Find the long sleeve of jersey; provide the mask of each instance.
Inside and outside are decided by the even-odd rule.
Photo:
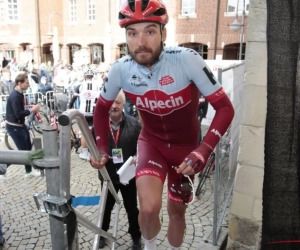
[[[114,101],[107,101],[103,99],[100,94],[100,96],[96,104],[95,110],[94,113],[94,128],[97,146],[98,149],[101,154],[109,155],[108,148],[108,141],[109,121],[109,110],[113,102]]]
[[[222,87],[213,74],[202,58],[198,53],[196,53],[192,50],[187,50],[184,55],[183,60],[184,65],[189,75],[191,81],[193,81],[200,91],[216,111],[215,115],[207,133],[203,141],[205,143],[211,147],[213,150],[217,144],[228,128],[229,127],[234,116],[234,110],[231,102],[224,91]],[[200,144],[199,148],[202,146]]]
[[[121,73],[117,64],[114,64],[111,68],[102,89],[99,97],[96,104],[94,112],[94,127],[97,146],[100,153],[103,154],[109,155],[108,148],[108,143],[109,121],[109,110],[120,90],[120,82],[119,77]],[[110,75],[115,75],[114,82],[109,82]],[[108,92],[111,95],[107,95]]]

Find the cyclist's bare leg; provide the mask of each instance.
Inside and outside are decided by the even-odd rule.
[[[162,199],[163,185],[162,180],[156,177],[152,176],[140,176],[136,181],[137,188],[140,207],[139,218],[139,223],[141,231],[143,236],[146,240],[150,240],[156,237],[159,232],[161,227],[159,217],[160,210],[162,205]]]
[[[179,247],[182,245],[185,228],[186,224],[185,223],[185,217],[186,205],[180,203],[176,203],[168,199],[168,203],[167,207],[169,216],[168,235],[167,233],[169,244],[174,247]]]
[[[88,147],[85,139],[82,135],[81,138],[81,144],[82,148],[87,148]]]

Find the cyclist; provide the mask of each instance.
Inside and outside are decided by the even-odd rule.
[[[79,96],[80,100],[80,103],[79,110],[83,113],[88,124],[91,128],[93,125],[93,114],[96,102],[99,95],[99,85],[98,87],[96,83],[93,83],[94,72],[91,68],[87,68],[84,73],[84,79],[85,79],[82,84],[77,86],[75,90],[75,92],[69,104],[69,108],[73,108],[74,103]],[[88,150],[87,144],[83,136],[81,139],[82,150],[79,156],[82,159],[87,160],[90,158],[90,154]]]
[[[161,229],[159,214],[162,204],[162,198],[163,186],[166,176],[168,176],[168,205],[169,223],[167,235],[171,250],[180,249],[185,229],[185,216],[186,204],[192,200],[192,193],[184,188],[185,174],[192,179],[195,174],[202,170],[210,154],[231,123],[234,113],[232,105],[221,86],[217,81],[200,55],[191,49],[180,47],[164,47],[163,43],[166,38],[166,25],[168,21],[167,9],[161,0],[129,0],[124,2],[119,13],[119,25],[125,29],[129,54],[116,61],[111,68],[96,105],[94,116],[94,126],[98,149],[103,156],[99,161],[91,157],[91,163],[94,168],[102,168],[109,159],[108,145],[109,117],[108,112],[121,87],[137,108],[143,121],[143,127],[138,142],[138,149],[136,169],[136,182],[140,207],[139,222],[145,244],[145,250],[156,250],[156,237]],[[199,146],[197,145],[198,125],[197,111],[199,102],[199,90],[217,112],[205,137]]]

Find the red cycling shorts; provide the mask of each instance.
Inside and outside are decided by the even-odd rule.
[[[172,187],[172,184],[176,184],[180,183],[182,175],[177,173],[173,166],[179,166],[184,160],[187,155],[197,147],[195,146],[173,146],[169,147],[165,144],[157,143],[149,140],[142,135],[141,134],[138,141],[137,156],[137,160],[136,179],[142,176],[153,176],[159,178],[163,184],[168,175],[168,198],[172,201],[178,203],[183,203],[183,201],[177,193]],[[193,181],[194,176],[190,176],[191,180]],[[192,198],[192,194],[188,199],[190,201]]]

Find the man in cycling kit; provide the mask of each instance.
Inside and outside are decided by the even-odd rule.
[[[232,105],[221,86],[217,81],[200,55],[191,49],[180,47],[162,47],[166,37],[166,25],[168,21],[167,10],[161,0],[129,0],[124,2],[119,13],[119,24],[126,29],[126,36],[129,54],[116,61],[111,68],[95,108],[94,117],[94,124],[98,150],[104,156],[99,160],[91,159],[91,163],[94,168],[103,168],[108,159],[108,153],[109,110],[120,89],[130,98],[139,111],[143,122],[143,127],[138,142],[136,170],[136,182],[140,207],[139,222],[145,244],[145,250],[156,250],[155,240],[160,230],[159,214],[162,204],[162,195],[165,178],[168,177],[168,202],[167,207],[169,216],[168,237],[171,250],[180,249],[185,229],[185,215],[186,205],[192,198],[191,193],[185,193],[182,182],[184,175],[192,177],[203,169],[210,154],[231,123],[234,113]],[[197,112],[199,100],[199,90],[216,110],[215,116],[207,133],[201,144],[197,146],[198,124]]]
[[[98,96],[99,96],[99,88],[96,83],[93,83],[94,72],[91,68],[87,68],[84,73],[84,82],[76,87],[74,95],[69,104],[69,109],[73,108],[74,103],[79,96],[80,98],[80,102],[79,111],[83,113],[88,124],[90,128],[93,126],[93,115]],[[90,154],[88,150],[87,144],[83,136],[81,138],[81,142],[82,150],[80,154],[79,155],[80,158],[85,160],[89,160],[90,156]]]

